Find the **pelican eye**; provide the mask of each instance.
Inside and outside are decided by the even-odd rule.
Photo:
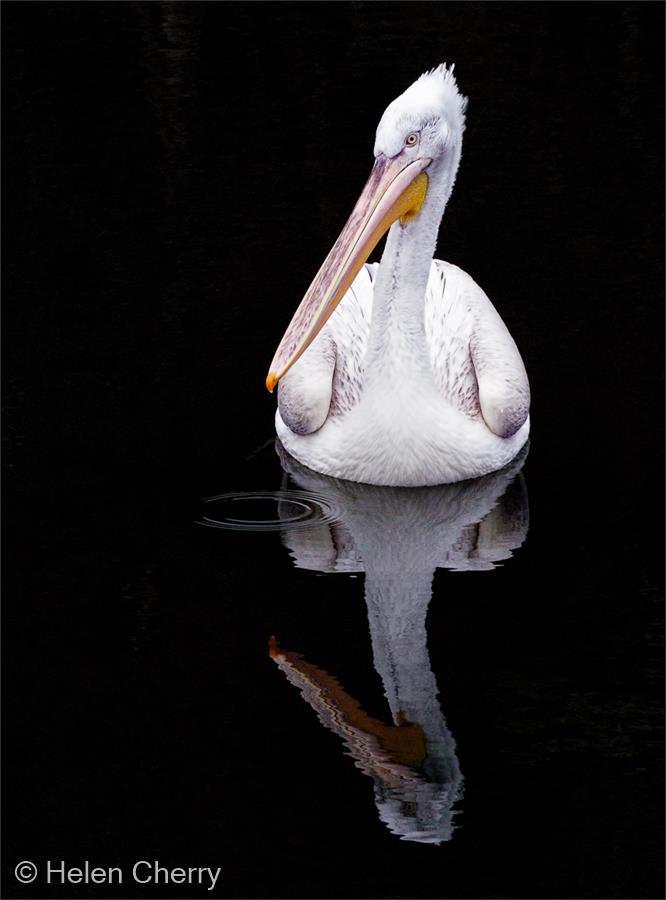
[[[405,139],[405,146],[412,147],[416,145],[418,141],[418,136],[419,138],[418,132],[411,132]]]

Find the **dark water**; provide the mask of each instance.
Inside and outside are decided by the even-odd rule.
[[[4,3],[4,741],[5,897],[662,897],[662,487],[663,7],[659,4],[271,4]],[[419,74],[444,59],[453,62],[470,103],[461,170],[440,236],[438,255],[467,269],[495,302],[521,348],[533,389],[532,440],[523,468],[466,487],[400,492],[340,485],[281,461],[272,442],[273,403],[262,380],[285,323],[342,225],[369,171],[374,128],[385,105]],[[216,885],[136,885],[130,871],[137,860],[223,869]],[[45,884],[45,860],[123,868],[123,885]],[[32,886],[18,885],[12,872],[20,860],[34,860],[40,873]],[[262,521],[262,531],[205,526],[219,522]]]

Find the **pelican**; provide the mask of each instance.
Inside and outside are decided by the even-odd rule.
[[[275,431],[288,452],[311,470],[342,479],[384,486],[426,486],[474,478],[502,468],[518,453],[528,439],[530,390],[525,368],[516,344],[490,300],[470,276],[453,264],[433,259],[439,225],[450,197],[460,161],[467,100],[460,92],[452,69],[444,64],[424,74],[387,107],[377,128],[372,172],[351,215],[300,304],[277,349],[265,383],[271,392],[279,384]],[[389,232],[380,264],[365,263],[385,231]]]

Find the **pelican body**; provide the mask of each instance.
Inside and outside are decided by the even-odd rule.
[[[451,67],[441,66],[423,75],[386,108],[377,130],[372,173],[348,221],[299,306],[275,354],[266,382],[270,391],[279,383],[275,430],[290,455],[317,472],[348,480],[386,486],[416,486],[455,482],[480,476],[504,467],[526,443],[529,433],[529,384],[521,356],[509,332],[489,299],[468,274],[450,263],[433,259],[439,226],[452,191],[461,156],[467,100],[460,93]],[[365,264],[371,252],[387,229],[388,236],[380,264]]]

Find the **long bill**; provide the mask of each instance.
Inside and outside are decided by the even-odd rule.
[[[351,215],[301,302],[288,327],[273,358],[266,381],[267,389],[272,392],[277,383],[311,344],[351,285],[362,266],[378,242],[397,218],[404,224],[416,215],[425,199],[429,179],[425,171],[431,159],[406,160],[400,156],[390,159],[380,155],[376,160],[368,180]]]

